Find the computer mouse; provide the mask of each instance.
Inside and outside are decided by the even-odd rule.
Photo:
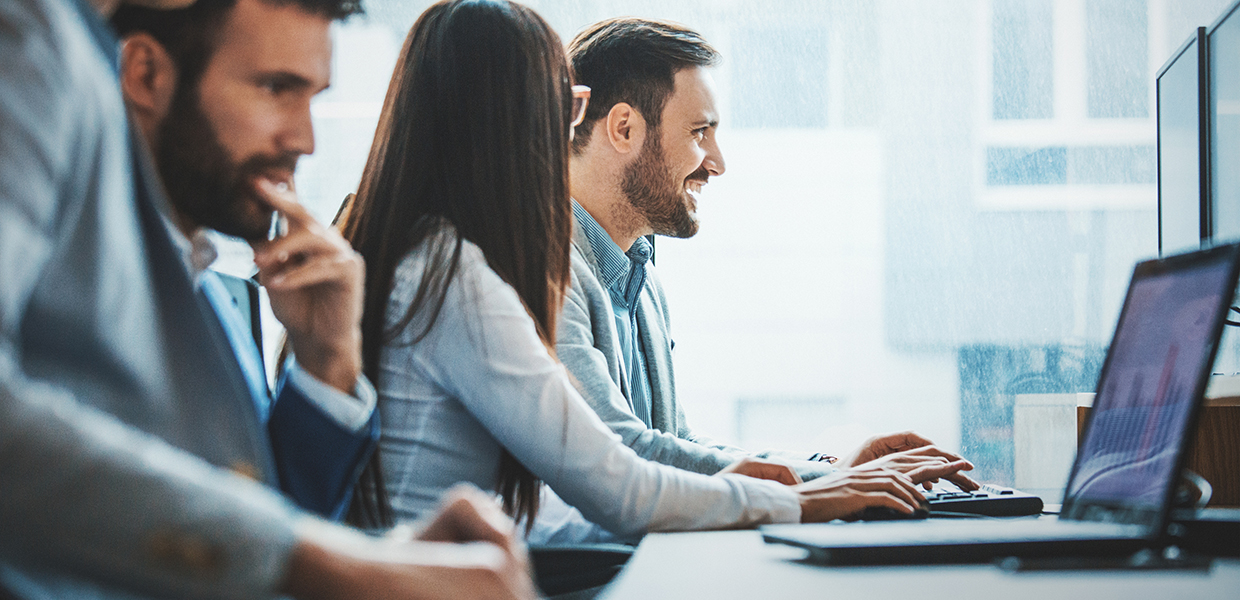
[[[892,508],[880,506],[870,506],[866,508],[858,514],[857,519],[863,521],[903,520],[924,519],[928,517],[930,513],[928,507],[923,505],[918,507],[913,513],[909,514]]]

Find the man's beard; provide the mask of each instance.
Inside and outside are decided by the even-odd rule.
[[[200,107],[196,86],[177,90],[167,115],[158,128],[157,168],[173,205],[181,217],[196,226],[208,227],[222,233],[253,241],[266,239],[271,226],[271,212],[257,195],[253,183],[266,172],[275,169],[291,172],[295,167],[299,154],[291,153],[282,156],[256,155],[249,157],[239,164],[233,162]]]
[[[710,173],[702,166],[683,180],[678,182],[667,166],[657,131],[652,131],[647,137],[647,142],[640,155],[626,167],[620,189],[634,209],[643,216],[656,234],[680,238],[692,237],[699,229],[698,218],[689,210],[691,200],[685,187],[686,181],[697,180],[705,183]]]

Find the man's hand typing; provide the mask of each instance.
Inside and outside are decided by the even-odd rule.
[[[939,448],[928,439],[910,431],[873,437],[841,461],[841,467],[852,469],[863,467],[892,469],[910,477],[914,483],[921,484],[927,489],[941,478],[947,479],[966,491],[980,489],[978,483],[961,472],[974,469],[973,464],[959,455]]]
[[[924,499],[908,476],[890,469],[882,468],[865,468],[858,470],[846,470],[794,486],[793,490],[799,495],[802,511],[801,522],[821,522],[852,517],[870,506],[880,506],[911,514]]]

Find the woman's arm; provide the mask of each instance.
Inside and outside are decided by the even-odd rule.
[[[736,475],[709,477],[642,460],[609,430],[572,387],[562,366],[548,354],[515,291],[487,267],[480,250],[467,242],[459,274],[448,287],[445,303],[432,330],[409,353],[417,368],[450,395],[458,399],[492,436],[526,467],[591,520],[617,533],[738,527],[770,522],[796,522],[802,516],[797,493],[787,486]],[[421,273],[402,272],[402,281],[420,281]],[[416,318],[410,329],[420,331]]]

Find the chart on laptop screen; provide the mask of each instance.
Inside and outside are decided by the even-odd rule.
[[[1197,381],[1212,346],[1210,342],[1220,301],[1220,282],[1226,279],[1229,266],[1224,262],[1189,270],[1145,277],[1135,282],[1113,344],[1112,356],[1094,404],[1093,422],[1080,449],[1078,464],[1068,495],[1102,502],[1113,500],[1131,506],[1157,506],[1165,497],[1180,450],[1179,440],[1192,413]]]

